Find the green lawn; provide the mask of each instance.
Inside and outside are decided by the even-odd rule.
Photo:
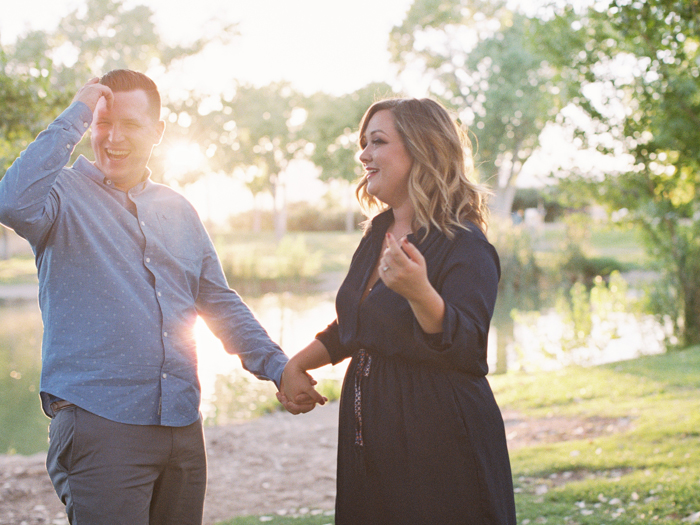
[[[681,351],[591,368],[569,368],[561,371],[532,374],[516,373],[494,376],[490,380],[502,409],[517,410],[521,417],[544,418],[553,415],[581,419],[592,418],[628,418],[630,422],[623,432],[585,439],[574,439],[516,449],[511,452],[519,524],[582,525],[620,524],[624,525],[661,523],[675,525],[700,522],[700,356],[700,346]],[[282,525],[320,525],[332,523],[332,517],[321,512],[306,510],[298,516],[280,516],[272,515],[240,517],[221,523],[227,525],[249,525],[263,523]]]
[[[511,457],[517,494],[518,522],[578,525],[667,523],[681,525],[700,516],[700,459],[700,346],[685,351],[649,357],[592,368],[572,368],[552,373],[529,375],[516,374],[493,377],[491,381],[501,405],[534,417],[545,417],[551,414],[582,418],[605,417],[627,417],[631,419],[629,430],[622,433],[583,440],[574,440],[513,450]]]
[[[361,237],[361,232],[346,233],[342,232],[290,232],[285,237],[284,242],[290,245],[303,247],[303,255],[320,258],[319,272],[345,271],[349,266],[350,260]],[[279,245],[275,242],[274,232],[262,232],[257,234],[236,232],[230,234],[214,236],[216,246],[223,259],[230,257],[239,257],[245,255],[255,255],[260,260],[268,261],[280,255]]]
[[[5,260],[0,260],[0,284],[18,284],[35,283],[38,281],[36,268],[34,258],[30,256],[23,256],[21,257],[16,257]]]

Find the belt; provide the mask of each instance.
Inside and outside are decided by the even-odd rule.
[[[70,407],[75,406],[74,404],[65,400],[57,400],[59,401],[52,402],[50,405],[54,415],[61,410]]]

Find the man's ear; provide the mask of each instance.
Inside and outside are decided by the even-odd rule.
[[[157,140],[155,141],[155,145],[159,145],[162,140],[164,133],[166,124],[164,120],[159,120],[155,126],[155,130],[157,134]]]

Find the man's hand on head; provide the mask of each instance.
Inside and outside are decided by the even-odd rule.
[[[108,87],[99,83],[99,78],[95,77],[82,86],[73,98],[73,102],[84,102],[93,113],[100,99],[104,97],[108,109],[111,109],[114,98],[112,90]]]

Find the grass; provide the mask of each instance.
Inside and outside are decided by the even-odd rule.
[[[20,284],[35,283],[38,281],[37,276],[37,272],[33,256],[20,256],[4,260],[0,260],[0,284]]]
[[[662,523],[673,525],[700,522],[700,421],[700,346],[676,352],[590,368],[575,367],[555,372],[505,374],[489,378],[501,407],[518,411],[522,417],[545,418],[552,415],[583,419],[591,417],[630,418],[631,423],[624,432],[598,437],[565,441],[521,448],[511,452],[519,524],[582,525],[618,524],[622,525]],[[333,522],[319,511],[304,510],[296,515],[273,515],[236,517],[220,525],[250,525],[264,523],[279,525],[320,525]]]
[[[659,522],[673,525],[700,522],[700,452],[700,346],[683,351],[591,368],[569,368],[562,371],[536,374],[514,373],[491,377],[491,382],[501,407],[519,411],[523,417],[542,418],[552,415],[576,418],[601,417],[627,417],[632,424],[622,433],[521,448],[511,452],[519,525],[542,523],[559,525],[644,524]],[[346,271],[361,234],[323,233],[301,233],[304,251],[318,260],[318,272]],[[645,257],[634,233],[595,227],[591,235],[591,255],[616,257],[620,260],[643,262]],[[237,234],[214,239],[223,254],[228,251],[273,256],[278,247],[271,232],[260,235]],[[296,514],[238,517],[222,523],[228,525],[268,523],[280,525],[321,525],[332,522],[332,517],[319,510],[300,509]],[[0,283],[35,282],[35,272],[31,257],[0,261]],[[563,233],[559,227],[545,228],[538,250],[555,254],[560,247]]]
[[[320,255],[319,273],[342,271],[347,271],[353,253],[361,237],[361,232],[346,233],[342,232],[290,232],[285,237],[289,242],[302,244],[307,256]],[[254,254],[261,260],[267,261],[278,257],[278,246],[273,232],[249,233],[237,233],[215,236],[215,244],[222,258],[233,257],[239,257],[243,254]]]
[[[588,258],[606,258],[613,259],[622,265],[637,268],[642,268],[650,262],[641,240],[641,235],[638,230],[620,227],[621,226],[592,223],[589,226],[587,237],[583,242],[583,250]],[[567,232],[566,227],[563,223],[545,224],[541,232],[535,237],[535,252],[539,263],[546,267],[551,262],[552,256],[557,254],[567,245]]]
[[[583,418],[590,417],[631,417],[630,431],[586,440],[575,440],[523,448],[512,452],[511,458],[514,476],[519,523],[543,523],[567,525],[646,524],[658,521],[670,524],[686,523],[700,511],[697,495],[700,489],[700,346],[683,351],[591,368],[572,368],[558,372],[532,375],[507,375],[492,378],[491,382],[501,405],[536,418],[552,414]]]

